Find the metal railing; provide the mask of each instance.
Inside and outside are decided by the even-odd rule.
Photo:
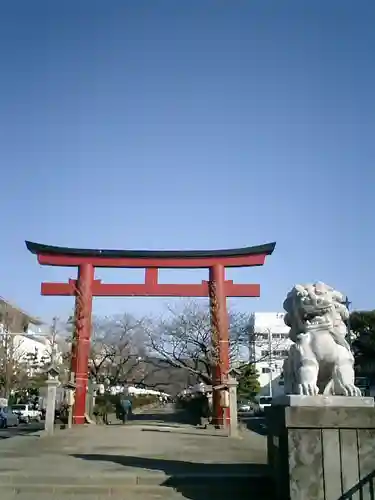
[[[338,500],[375,500],[375,493],[374,495],[375,487],[375,469],[373,472],[366,476],[361,480],[353,487],[342,495]]]

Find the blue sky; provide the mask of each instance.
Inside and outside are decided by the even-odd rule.
[[[2,235],[0,249],[0,293],[34,314],[47,318],[70,313],[72,298],[40,297],[40,281],[64,281],[76,275],[74,269],[42,268],[25,249],[24,239],[65,246],[112,248],[171,249],[229,248],[277,241],[276,249],[263,268],[229,271],[227,276],[241,282],[260,282],[262,289],[261,299],[242,299],[234,304],[244,310],[280,310],[284,296],[294,283],[322,279],[348,294],[355,308],[373,308],[375,216],[373,207],[375,191],[374,91],[375,7],[374,1],[318,0],[313,1],[133,0],[68,0],[61,2],[23,0],[2,3],[0,21],[0,135]],[[170,299],[95,299],[95,313],[104,314],[126,311],[142,314],[161,312]],[[99,270],[96,276],[108,282],[140,281],[141,271]],[[206,278],[205,271],[163,271],[162,281],[192,282]]]

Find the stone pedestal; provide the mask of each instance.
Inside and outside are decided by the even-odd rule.
[[[368,477],[375,469],[375,411],[373,398],[364,398],[312,396],[287,396],[278,398],[266,412],[268,431],[268,461],[275,484],[277,500],[338,500],[342,498],[357,500],[374,500],[375,477],[372,484]],[[366,478],[364,484],[359,482]]]
[[[238,426],[237,403],[237,390],[238,382],[233,376],[229,375],[227,383],[229,394],[229,412],[230,416],[229,429],[229,437],[239,437]]]
[[[48,434],[53,434],[54,430],[55,413],[56,399],[56,390],[59,385],[59,381],[54,378],[49,378],[46,383],[47,383],[47,402],[46,406],[45,427],[45,432]]]

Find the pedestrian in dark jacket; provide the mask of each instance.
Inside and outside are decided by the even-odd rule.
[[[210,414],[208,396],[203,392],[198,392],[192,400],[193,412],[193,417],[197,426],[201,426],[207,429],[207,425]]]
[[[120,420],[121,418],[123,425],[127,422],[132,410],[132,403],[130,399],[126,397],[124,397],[120,399]]]
[[[210,411],[208,398],[206,394],[202,393],[200,397],[200,425],[205,428],[207,428],[208,420],[209,422]]]

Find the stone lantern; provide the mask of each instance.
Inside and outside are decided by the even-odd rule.
[[[45,429],[46,434],[53,434],[54,430],[55,415],[56,399],[57,388],[60,384],[59,379],[58,381],[59,369],[52,363],[47,370],[47,382],[46,380],[47,388],[47,401],[46,406]]]

